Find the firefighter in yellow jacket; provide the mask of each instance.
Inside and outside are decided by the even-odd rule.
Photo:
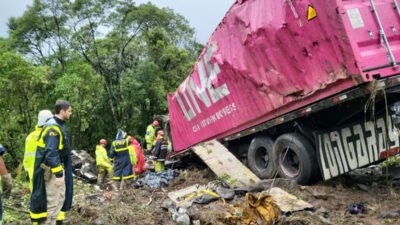
[[[111,181],[113,175],[113,171],[112,164],[108,156],[106,148],[105,148],[107,144],[108,143],[106,139],[101,139],[99,145],[96,146],[96,163],[98,171],[98,185],[102,185],[103,181],[107,174],[109,181]]]
[[[32,191],[32,186],[33,170],[35,161],[35,157],[37,146],[37,141],[43,127],[48,119],[50,119],[53,115],[50,110],[41,110],[38,115],[38,121],[34,131],[29,134],[26,139],[25,146],[25,150],[23,164],[24,168],[28,173],[29,178],[30,182],[29,187],[30,187],[30,191]]]
[[[152,150],[157,129],[159,128],[159,122],[156,120],[154,120],[152,124],[148,125],[147,129],[146,130],[145,138],[146,142],[146,149],[149,150],[147,151]]]

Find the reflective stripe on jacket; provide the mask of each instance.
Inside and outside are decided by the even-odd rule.
[[[28,172],[29,179],[30,183],[29,184],[30,190],[32,193],[33,169],[34,169],[35,157],[37,146],[37,142],[42,129],[41,127],[36,126],[34,131],[29,134],[26,139],[25,144],[25,150],[23,162],[24,169]]]
[[[61,211],[64,212],[69,211],[72,205],[73,187],[71,148],[68,133],[60,119],[52,118],[46,124],[43,128],[37,143],[37,148],[35,156],[35,160],[33,174],[33,185],[30,203],[30,215],[32,222],[40,222],[46,220],[47,216],[47,206],[45,185],[44,176],[44,171],[41,167],[42,163],[51,168],[52,173],[58,176],[62,175],[64,170],[65,188],[65,200]],[[58,216],[57,220],[62,220],[62,212]]]

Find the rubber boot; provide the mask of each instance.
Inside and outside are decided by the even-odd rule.
[[[157,160],[155,163],[155,172],[163,172],[165,169],[165,164],[164,160]]]
[[[63,223],[63,221],[57,220],[56,223],[56,225],[62,225]]]
[[[118,192],[118,187],[117,182],[113,182],[111,185],[112,188],[114,192]]]
[[[104,172],[99,172],[98,174],[97,183],[99,186],[103,184],[104,179],[105,175]]]
[[[120,186],[120,190],[124,190],[126,185],[126,181],[125,180],[121,180]]]

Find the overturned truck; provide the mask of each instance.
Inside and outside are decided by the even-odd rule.
[[[180,152],[207,140],[216,139],[222,142],[260,178],[272,178],[277,171],[280,176],[291,178],[302,184],[311,183],[321,177],[325,180],[381,160],[399,151],[399,137],[394,131],[390,107],[399,99],[400,83],[400,10],[398,0],[342,0],[328,1],[306,0],[236,0],[210,38],[189,76],[185,79],[176,92],[168,95],[171,136],[175,152]]]

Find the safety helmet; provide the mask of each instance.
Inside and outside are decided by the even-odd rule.
[[[159,126],[159,122],[156,120],[154,120],[152,124],[154,128],[155,127],[158,127]]]
[[[163,130],[159,130],[157,133],[158,136],[163,136],[164,134]]]
[[[108,141],[105,139],[101,139],[100,142],[100,144],[107,145]]]
[[[116,140],[121,140],[126,138],[127,137],[127,133],[120,129],[117,134],[116,136]]]
[[[53,117],[53,115],[51,111],[49,110],[41,110],[38,115],[38,120],[37,125],[40,127],[42,127],[46,122],[49,118]]]

